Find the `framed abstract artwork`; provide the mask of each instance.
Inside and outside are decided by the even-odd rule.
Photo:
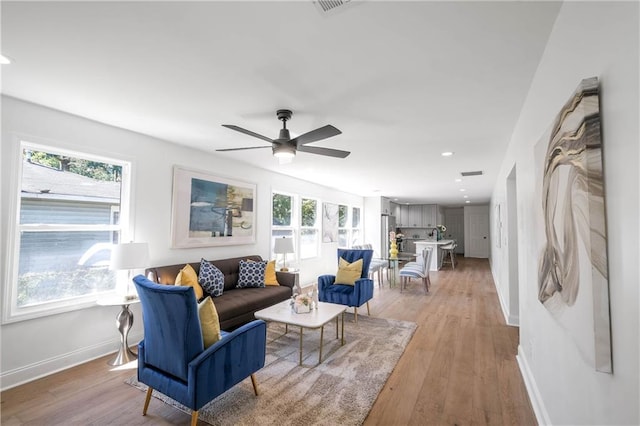
[[[256,217],[255,212],[256,184],[240,181],[174,166],[172,209],[172,247],[179,248],[250,244],[256,242]]]
[[[611,332],[608,275],[607,238],[603,173],[599,91],[598,79],[594,77],[582,81],[574,93],[559,112],[551,128],[535,146],[534,158],[537,166],[536,193],[539,211],[536,216],[539,238],[538,283],[538,298],[559,325],[575,343],[583,359],[601,372],[612,373]]]
[[[323,203],[322,226],[322,242],[327,243],[338,242],[338,230],[339,208],[338,204],[327,203]]]

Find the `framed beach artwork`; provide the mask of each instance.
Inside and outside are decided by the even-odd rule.
[[[249,183],[175,166],[173,180],[172,219],[172,248],[185,248],[230,245],[253,244],[256,240],[256,218],[255,214],[256,184]]]
[[[537,216],[538,240],[538,299],[575,343],[584,361],[594,366],[598,372],[612,373],[611,333],[608,276],[607,239],[603,174],[599,92],[598,78],[594,77],[582,81],[574,93],[559,112],[551,128],[535,146]]]
[[[325,243],[338,242],[338,230],[339,208],[338,204],[327,203],[323,203],[322,226],[322,242]]]

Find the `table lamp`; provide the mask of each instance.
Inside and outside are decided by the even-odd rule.
[[[132,270],[147,267],[149,260],[149,252],[147,243],[137,243],[131,242],[114,245],[111,252],[110,270],[128,270],[125,299],[135,295],[131,295]]]
[[[279,254],[283,254],[284,256],[283,266],[279,271],[288,271],[288,268],[286,266],[286,254],[294,252],[293,239],[291,238],[282,237],[275,240],[274,253]]]

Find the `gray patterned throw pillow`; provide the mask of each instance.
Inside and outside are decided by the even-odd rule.
[[[224,288],[224,274],[214,265],[202,258],[201,261],[198,280],[205,292],[215,297],[222,295]]]
[[[239,278],[236,288],[265,287],[264,279],[267,261],[259,261],[259,262],[248,260],[240,260],[239,265]]]

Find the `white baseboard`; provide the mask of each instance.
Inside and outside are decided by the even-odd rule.
[[[518,354],[516,357],[522,377],[524,381],[535,416],[539,425],[548,426],[552,425],[534,378],[528,364],[525,354],[523,353],[522,346],[518,345]]]
[[[121,340],[117,339],[86,347],[64,354],[7,371],[3,371],[0,375],[0,390],[4,391],[20,385],[87,362],[91,360],[116,352]],[[129,342],[135,342],[140,341],[143,337],[142,333],[129,335]]]
[[[510,315],[505,302],[500,291],[499,285],[498,281],[493,273],[492,269],[492,273],[494,284],[499,300],[502,313],[504,318],[507,325],[519,327],[519,316]]]

